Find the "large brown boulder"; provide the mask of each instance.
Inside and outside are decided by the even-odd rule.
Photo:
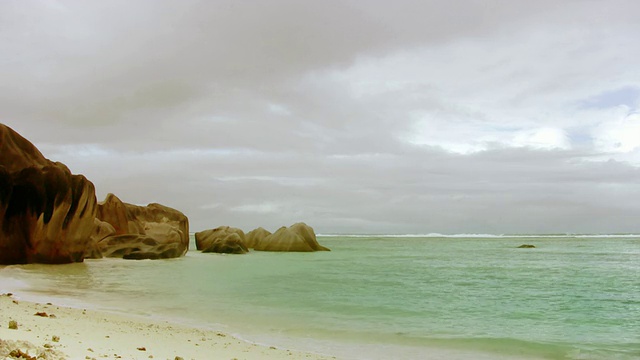
[[[245,244],[246,237],[243,231],[240,229],[227,226],[220,226],[220,227],[195,233],[196,247],[199,250],[205,253],[210,252],[236,254],[244,254],[248,252],[248,248]]]
[[[114,229],[117,235],[127,234],[131,232],[129,225],[129,217],[125,203],[112,193],[108,193],[104,201],[98,203],[96,216],[99,220],[110,224]],[[137,228],[133,229],[134,234],[139,232]]]
[[[289,227],[282,227],[272,234],[266,237],[254,245],[254,250],[259,251],[277,251],[300,252],[325,251],[330,251],[330,249],[320,245],[317,241],[314,231],[311,227],[303,223],[297,223]]]
[[[109,223],[102,221],[95,217],[94,222],[94,230],[91,235],[89,243],[85,251],[85,258],[96,259],[104,257],[101,248],[99,244],[102,240],[108,237],[113,236],[116,234],[115,228]]]
[[[270,232],[265,229],[261,227],[260,227],[253,230],[246,234],[246,239],[245,243],[247,247],[247,248],[252,249],[256,246],[255,245],[271,234],[271,232]]]
[[[5,167],[9,173],[14,173],[29,167],[42,167],[53,164],[50,160],[46,159],[42,154],[32,143],[4,124],[0,124],[0,153],[0,164]]]
[[[83,261],[85,252],[90,236],[94,229],[94,220],[96,212],[96,201],[94,185],[82,175],[73,175],[64,164],[47,160],[34,145],[7,126],[0,124],[0,264],[41,263],[66,263]]]
[[[183,256],[189,248],[189,237],[188,218],[182,213],[174,209],[159,204],[153,203],[146,206],[138,206],[122,202],[118,197],[112,194],[108,194],[105,200],[98,204],[96,226],[102,227],[95,231],[92,237],[92,245],[89,249],[95,256],[118,257],[129,259],[156,259],[173,258]]]

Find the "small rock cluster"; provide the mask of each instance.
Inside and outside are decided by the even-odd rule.
[[[263,228],[257,228],[246,234],[240,229],[227,226],[221,226],[217,228],[199,232],[195,234],[196,244],[196,248],[203,252],[227,253],[232,254],[245,254],[251,249],[259,251],[302,252],[325,251],[331,250],[319,244],[314,231],[311,227],[303,223],[297,223],[287,227],[282,227],[273,234]]]

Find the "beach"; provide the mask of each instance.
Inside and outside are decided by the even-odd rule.
[[[13,295],[3,294],[0,298],[0,357],[4,359],[12,351],[17,349],[35,358],[51,360],[58,359],[186,359],[336,359],[334,357],[302,352],[250,343],[221,332],[196,328],[160,320],[89,310],[23,301]],[[17,329],[9,329],[10,320],[17,322]]]
[[[414,0],[384,1],[212,1],[190,0],[34,1],[0,0],[0,353],[0,360],[154,359],[523,360],[640,360],[640,77],[639,0],[542,1]]]

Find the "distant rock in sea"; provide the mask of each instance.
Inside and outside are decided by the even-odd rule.
[[[94,185],[82,175],[74,175],[64,164],[47,160],[34,145],[6,125],[0,123],[0,264],[45,263],[67,263],[83,261],[86,247],[94,230],[94,221],[97,205]]]
[[[215,253],[244,254],[249,251],[245,243],[246,239],[245,233],[240,229],[227,226],[221,226],[216,228],[195,233],[196,247],[199,250],[205,253],[213,252]]]
[[[272,233],[261,227],[260,227],[253,230],[246,234],[246,239],[245,243],[246,245],[249,249],[253,249],[257,243],[258,243],[268,236]]]
[[[254,245],[254,250],[259,251],[278,251],[301,252],[326,251],[330,251],[330,249],[320,245],[317,241],[313,228],[303,223],[297,223],[289,227],[282,227],[272,234],[265,237]]]
[[[519,248],[536,248],[536,246],[529,244],[523,244],[519,246],[517,247]]]
[[[155,203],[143,207],[122,202],[115,194],[108,194],[104,201],[98,204],[96,218],[96,228],[93,234],[91,245],[88,249],[87,257],[118,257],[128,259],[158,259],[173,258],[183,256],[188,249],[189,241],[188,218],[182,213],[177,210]]]

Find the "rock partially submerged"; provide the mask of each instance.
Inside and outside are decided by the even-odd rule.
[[[205,253],[212,252],[219,253],[240,254],[244,254],[248,252],[248,249],[245,243],[246,239],[244,232],[240,229],[227,226],[221,226],[217,228],[203,231],[195,233],[196,247],[197,249]]]
[[[517,247],[519,248],[536,248],[536,246],[529,244],[523,244],[519,246]]]
[[[188,248],[188,218],[179,211],[157,204],[138,206],[124,203],[111,193],[101,205],[97,203],[94,185],[82,175],[74,175],[64,164],[47,160],[34,145],[7,126],[0,124],[0,264],[49,263],[66,263],[83,261],[85,257],[98,258],[104,256],[143,259],[151,259],[183,256]]]
[[[102,221],[95,217],[94,222],[94,230],[91,235],[89,243],[85,251],[85,258],[96,259],[104,257],[99,242],[104,239],[111,236],[115,235],[116,232],[114,227],[109,223]]]
[[[264,239],[268,236],[272,234],[272,233],[265,229],[261,227],[260,227],[253,230],[246,234],[246,239],[245,243],[248,248],[251,249],[255,248],[256,244],[263,240]]]
[[[202,231],[195,234],[196,244],[196,248],[203,252],[229,253],[236,254],[243,254],[252,249],[259,251],[298,252],[331,251],[318,243],[313,229],[309,226],[303,223],[297,223],[289,227],[282,227],[273,234],[261,227],[253,230],[246,234],[240,229],[227,226],[221,226],[214,229]]]
[[[74,175],[64,164],[46,159],[34,145],[7,126],[0,124],[0,264],[43,263],[66,263],[83,261],[86,247],[93,230],[97,204],[94,185],[82,175]]]
[[[118,197],[112,194],[108,194],[105,200],[98,204],[96,225],[92,237],[92,242],[87,254],[96,257],[119,257],[127,259],[160,259],[180,257],[186,253],[189,244],[188,219],[184,214],[174,209],[159,204],[153,203],[146,206],[138,206],[122,202]]]
[[[254,245],[254,250],[259,251],[275,251],[298,252],[329,251],[331,250],[323,246],[318,243],[313,228],[303,223],[297,223],[289,227],[282,227],[272,234],[265,237]]]

